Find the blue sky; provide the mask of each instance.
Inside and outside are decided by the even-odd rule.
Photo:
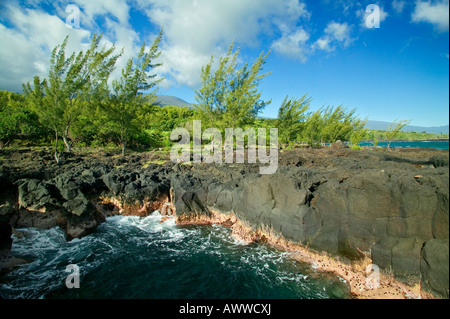
[[[174,95],[194,104],[195,90],[199,88],[201,66],[207,63],[212,54],[217,57],[225,53],[232,40],[240,49],[242,62],[252,63],[262,51],[272,51],[263,70],[271,73],[260,86],[263,98],[273,100],[260,115],[275,118],[284,96],[300,97],[307,93],[312,99],[312,110],[329,105],[343,105],[351,109],[356,108],[360,117],[383,121],[410,120],[413,126],[440,126],[449,124],[449,0],[381,1],[317,0],[313,1],[285,0],[98,0],[18,1],[2,0],[0,4],[0,89],[20,91],[22,83],[30,81],[35,74],[47,75],[50,50],[70,34],[68,50],[77,51],[85,47],[93,33],[104,33],[103,42],[108,45],[114,42],[117,48],[126,48],[113,77],[118,77],[127,59],[136,55],[143,41],[150,44],[160,29],[164,26],[164,38],[161,45],[163,66],[156,71],[167,79],[160,85],[159,94]],[[366,8],[369,4],[376,4],[380,9],[380,28],[367,29],[365,22],[367,17]],[[66,12],[67,4],[75,4],[80,10],[80,28],[66,28],[66,19],[72,12]]]

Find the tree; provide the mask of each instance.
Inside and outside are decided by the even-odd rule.
[[[284,99],[278,113],[278,117],[276,123],[276,127],[278,128],[280,141],[285,144],[290,142],[296,140],[298,136],[302,134],[305,124],[306,113],[309,109],[311,101],[311,98],[307,98],[307,95],[305,95],[299,99],[288,99],[287,95]]]
[[[399,121],[395,120],[394,122],[389,125],[386,132],[385,133],[385,137],[387,140],[387,146],[389,150],[390,148],[391,142],[396,138],[399,133],[404,127],[410,123],[410,121],[406,120]]]
[[[365,133],[364,128],[367,120],[362,120],[357,116],[355,115],[356,109],[349,110],[341,105],[337,107],[323,107],[313,113],[309,114],[305,122],[303,138],[311,145],[327,142],[332,143],[338,140],[345,141],[349,141],[352,137],[356,138],[355,132],[360,132],[361,138]]]
[[[111,125],[112,131],[118,136],[119,142],[122,148],[122,155],[125,155],[126,146],[132,136],[138,133],[144,123],[140,118],[150,111],[151,103],[156,99],[157,84],[164,78],[156,79],[157,74],[149,74],[150,71],[162,65],[163,64],[154,62],[160,55],[159,46],[162,36],[162,29],[154,41],[148,52],[146,52],[146,48],[145,41],[142,45],[136,61],[132,58],[129,59],[126,66],[122,71],[121,79],[112,81],[112,92],[106,102],[102,103],[102,107]],[[144,95],[143,92],[149,93]]]
[[[23,95],[12,92],[4,91],[0,91],[0,149],[9,144],[11,140],[17,138],[24,139],[22,138],[32,139],[40,136],[44,133],[41,126],[37,123],[37,115],[28,109],[25,104]]]
[[[262,70],[269,53],[265,55],[262,52],[250,68],[246,62],[242,67],[238,69],[238,64],[239,50],[233,53],[234,45],[231,44],[226,55],[221,57],[216,71],[213,71],[214,58],[212,56],[210,61],[206,66],[202,67],[201,74],[202,87],[197,91],[195,98],[198,103],[194,105],[201,118],[206,119],[209,127],[216,127],[220,129],[243,127],[251,125],[260,111],[272,101],[261,101],[261,92],[257,90],[261,81],[270,73],[260,74]]]
[[[358,125],[360,127],[359,119],[355,115],[356,109],[348,110],[340,104],[338,107],[328,107],[324,109],[323,116],[325,124],[323,131],[323,137],[325,141],[330,143],[334,142],[338,140],[344,141],[348,141],[351,135]]]
[[[325,126],[324,120],[322,116],[322,108],[318,110],[309,114],[308,115],[305,122],[305,126],[302,133],[302,138],[311,146],[318,144],[322,141],[322,133]]]
[[[359,150],[359,144],[366,135],[368,130],[365,128],[365,122],[363,122],[364,124],[364,126],[362,126],[354,128],[354,129],[351,135],[350,140],[351,143],[353,148],[358,148]]]
[[[56,46],[52,52],[50,60],[50,70],[47,78],[42,81],[36,75],[34,79],[34,89],[29,83],[22,85],[29,104],[38,115],[40,122],[54,132],[55,140],[55,160],[59,163],[61,154],[58,150],[58,138],[62,138],[69,153],[72,145],[69,136],[71,127],[80,113],[82,101],[96,99],[99,92],[104,91],[104,87],[110,74],[114,68],[117,59],[121,54],[111,56],[115,49],[114,45],[108,49],[104,47],[99,51],[97,51],[102,35],[94,35],[89,48],[86,52],[72,53],[67,59],[65,51],[68,40],[68,35],[61,45]]]

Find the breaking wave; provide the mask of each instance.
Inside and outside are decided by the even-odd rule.
[[[244,245],[231,236],[231,230],[222,226],[177,226],[172,218],[161,223],[161,215],[157,212],[146,218],[118,216],[108,218],[106,223],[100,225],[96,233],[67,243],[63,232],[58,228],[43,230],[30,228],[18,230],[14,235],[12,254],[30,262],[1,278],[0,294],[1,298],[101,298],[198,299],[206,298],[210,299],[309,298],[348,298],[348,288],[335,276],[320,273],[290,258],[290,254],[261,244]],[[65,271],[69,264],[76,264],[80,270],[80,288],[68,289],[64,283],[69,273]]]

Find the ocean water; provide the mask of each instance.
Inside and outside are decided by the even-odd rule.
[[[0,278],[0,298],[78,298],[158,299],[304,299],[349,298],[348,288],[342,279],[330,274],[319,273],[309,266],[292,259],[290,254],[262,244],[244,244],[237,241],[231,236],[231,230],[222,226],[200,226],[178,227],[172,219],[161,223],[161,215],[157,212],[146,218],[117,216],[108,218],[106,223],[99,225],[97,233],[67,243],[59,227],[48,230],[21,229],[23,236],[14,236],[12,252],[15,256],[27,259],[28,263]],[[66,266],[75,264],[80,270],[80,288],[66,288],[66,277],[74,273],[66,272]]]
[[[390,146],[392,147],[390,148],[424,148],[445,149],[449,150],[449,141],[400,141],[398,142],[392,142]],[[379,142],[377,146],[382,147],[387,147],[387,142]],[[375,146],[371,143],[368,143],[364,142],[366,143],[361,143],[358,145],[363,146]]]

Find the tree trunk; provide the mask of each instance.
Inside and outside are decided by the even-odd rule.
[[[58,133],[56,129],[55,131],[55,147],[54,152],[55,150],[54,156],[56,163],[59,164],[60,162],[60,154],[58,152]]]
[[[122,156],[125,156],[126,142],[127,141],[123,141],[122,144]]]
[[[71,149],[72,145],[69,141],[69,136],[68,138],[69,132],[69,123],[66,127],[65,131],[64,132],[63,140],[66,147],[68,153],[71,153]]]
[[[70,142],[69,144],[68,138],[67,136],[64,136],[63,139],[65,145],[68,153],[71,153],[71,148],[72,146]]]

